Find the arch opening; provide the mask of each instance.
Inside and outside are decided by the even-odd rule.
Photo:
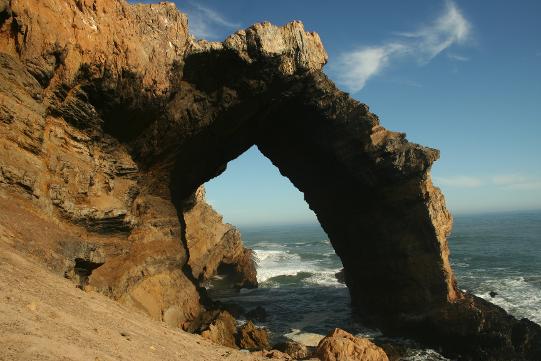
[[[298,79],[275,79],[270,87],[260,92],[248,93],[234,80],[222,79],[227,85],[215,94],[219,103],[224,96],[242,97],[242,101],[230,100],[231,105],[216,113],[206,114],[198,121],[207,125],[183,144],[180,152],[176,152],[171,180],[171,193],[181,213],[190,208],[194,193],[199,186],[223,173],[228,163],[255,145],[304,196],[341,260],[348,276],[345,280],[354,303],[366,318],[374,318],[377,323],[393,321],[398,314],[413,313],[443,304],[454,297],[454,279],[448,263],[445,235],[450,228],[449,215],[442,204],[439,191],[432,186],[427,172],[438,151],[409,143],[401,133],[390,132],[379,126],[377,117],[368,111],[366,106],[353,100],[339,90],[320,72]],[[187,61],[184,75],[193,82],[194,88],[209,92],[215,84],[197,83],[198,63]],[[436,226],[429,206],[444,208]],[[185,112],[181,105],[170,112]]]
[[[304,200],[302,194],[254,147],[229,163],[225,172],[205,184],[207,201],[224,216],[224,221],[235,224],[240,229],[245,247],[252,249],[257,265],[258,288],[238,291],[231,288],[231,281],[226,278],[232,271],[225,266],[225,275],[219,267],[217,275],[206,284],[210,298],[219,302],[239,319],[252,319],[257,325],[266,327],[270,332],[272,344],[279,344],[287,334],[291,338],[310,344],[314,334],[324,335],[335,326],[356,333],[367,330],[354,320],[348,291],[341,276],[344,267],[331,245],[326,234]]]

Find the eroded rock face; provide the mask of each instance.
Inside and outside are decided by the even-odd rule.
[[[271,349],[268,338],[268,333],[265,329],[256,327],[252,321],[248,320],[246,323],[239,328],[237,336],[237,342],[240,348],[247,349],[252,351],[257,350],[269,350]]]
[[[439,151],[407,142],[404,134],[386,130],[368,108],[339,90],[321,71],[328,57],[317,34],[306,32],[299,21],[280,27],[264,22],[233,34],[222,43],[197,42],[189,35],[187,18],[171,4],[131,5],[122,0],[15,0],[0,2],[0,195],[0,238],[62,273],[75,269],[75,258],[100,265],[87,276],[87,286],[142,309],[154,317],[189,330],[206,306],[200,285],[224,265],[239,276],[238,286],[255,285],[255,275],[250,253],[243,248],[236,229],[221,222],[221,217],[204,202],[199,186],[225,170],[226,164],[254,144],[300,189],[324,228],[344,266],[346,281],[356,308],[385,332],[416,338],[451,355],[473,360],[541,359],[541,331],[538,325],[510,317],[502,309],[458,291],[449,262],[446,238],[453,224],[440,191],[432,185],[429,171]]]
[[[388,357],[382,349],[374,344],[369,340],[365,338],[356,337],[345,331],[340,329],[335,329],[319,342],[317,349],[317,355],[321,361],[389,361]]]
[[[186,226],[185,241],[187,249],[190,255],[188,262],[192,275],[201,282],[208,280],[222,269],[230,270],[232,274],[227,275],[232,278],[232,282],[239,288],[248,288],[257,287],[257,275],[254,261],[250,251],[244,248],[240,233],[233,225],[223,223],[222,218],[205,200],[205,192],[204,187],[200,186],[195,193],[193,204],[184,210],[184,221]]]
[[[236,268],[239,278],[249,285],[255,282],[255,268],[246,259],[240,235],[217,216],[186,224],[181,209],[171,201],[170,166],[163,164],[152,167],[138,162],[131,146],[125,140],[134,136],[158,115],[178,81],[172,71],[178,67],[191,40],[187,30],[187,19],[170,4],[152,5],[129,5],[123,1],[37,1],[12,1],[1,6],[0,58],[0,162],[1,226],[21,240],[13,245],[35,256],[55,270],[81,283],[78,272],[83,272],[85,286],[102,292],[120,301],[143,310],[153,317],[184,328],[204,310],[196,277],[185,267],[208,255],[191,252],[195,260],[190,260],[189,249],[181,240],[196,227],[228,232],[232,236],[206,240],[202,235],[192,237],[192,243],[198,244],[224,241],[222,248],[212,251],[212,263],[226,262]],[[100,266],[77,271],[77,261]],[[195,205],[210,214],[216,213],[201,200]],[[210,278],[217,269],[214,265],[204,274]]]
[[[236,342],[236,337],[237,333],[236,326],[236,322],[234,318],[226,311],[220,311],[217,315],[213,321],[209,324],[207,328],[201,332],[201,336],[219,344],[233,348],[238,348]]]

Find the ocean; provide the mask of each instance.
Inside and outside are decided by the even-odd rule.
[[[267,327],[274,342],[279,342],[284,336],[309,345],[316,344],[320,338],[334,328],[339,327],[358,335],[373,338],[383,337],[379,331],[365,327],[352,319],[348,290],[335,276],[342,266],[324,232],[318,224],[299,225],[279,225],[240,228],[246,247],[254,249],[257,259],[259,288],[237,292],[219,289],[209,289],[210,297],[226,302],[233,302],[248,310],[261,306],[267,310],[268,318],[257,325]],[[526,317],[541,324],[541,211],[455,216],[453,231],[449,239],[451,261],[459,287],[499,305],[516,317]],[[398,340],[407,344],[409,352],[403,360],[428,361],[441,361],[446,359],[433,350],[425,349],[407,340]]]

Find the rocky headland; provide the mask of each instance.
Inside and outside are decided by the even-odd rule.
[[[233,287],[257,287],[256,269],[251,252],[244,248],[239,232],[206,203],[202,184],[224,171],[227,163],[255,144],[304,195],[345,266],[344,278],[359,316],[388,334],[410,337],[453,358],[464,360],[541,360],[541,327],[527,319],[517,320],[497,306],[459,290],[450,265],[447,238],[453,224],[442,194],[431,182],[430,169],[439,151],[408,142],[404,134],[386,130],[369,108],[338,89],[321,71],[328,57],[317,33],[307,32],[299,21],[279,27],[263,22],[232,34],[224,42],[197,41],[189,32],[188,19],[170,3],[130,5],[123,0],[0,0],[0,242],[2,249],[2,289],[0,329],[7,359],[27,359],[28,348],[12,345],[19,320],[11,318],[15,290],[24,294],[26,287],[67,287],[65,278],[82,290],[65,291],[89,308],[87,297],[98,297],[104,305],[142,313],[166,324],[164,334],[177,335],[183,346],[172,341],[163,347],[182,352],[192,341],[201,346],[191,359],[218,359],[228,352],[236,357],[287,357],[277,351],[256,356],[218,348],[177,330],[196,331],[210,339],[232,347],[267,348],[264,335],[253,324],[237,330],[233,317],[208,298],[203,285],[218,272],[230,278]],[[359,355],[362,342],[337,331],[324,343],[330,348],[340,345]],[[42,316],[37,314],[20,330],[18,342],[34,348],[50,348],[23,330]],[[32,264],[36,272],[17,273],[17,268]],[[22,284],[42,274],[43,284]],[[44,267],[59,277],[55,278],[38,267]],[[28,306],[33,313],[41,306]]]

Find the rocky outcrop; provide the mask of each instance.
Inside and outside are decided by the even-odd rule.
[[[184,210],[185,234],[185,244],[190,256],[188,262],[192,275],[202,283],[218,273],[226,273],[232,283],[239,288],[250,288],[257,287],[257,275],[254,261],[250,250],[244,248],[240,233],[236,228],[229,224],[224,224],[221,217],[205,200],[205,191],[203,185],[196,190],[192,205]]]
[[[234,318],[226,311],[220,311],[217,315],[213,321],[209,324],[208,328],[200,333],[202,337],[206,338],[216,343],[233,348],[238,348],[236,344],[236,337],[237,333],[236,326],[236,322]]]
[[[191,41],[187,29],[187,19],[170,4],[154,5],[129,5],[122,1],[13,1],[1,6],[0,59],[0,195],[8,201],[1,202],[1,226],[18,234],[21,240],[14,246],[35,256],[59,273],[122,302],[143,310],[154,318],[185,328],[204,310],[199,288],[199,276],[188,268],[199,260],[215,264],[205,272],[206,279],[214,274],[221,261],[232,266],[241,286],[255,284],[255,269],[237,231],[221,222],[221,218],[199,198],[193,207],[210,216],[194,222],[184,220],[183,210],[172,201],[168,170],[160,166],[150,167],[138,162],[131,147],[125,140],[140,131],[143,122],[155,116],[172,90],[176,77],[171,71],[177,67]],[[185,234],[191,234],[190,244],[213,246],[218,242],[223,242],[210,254],[191,251],[182,240]],[[211,230],[216,239],[197,233],[200,228]]]
[[[294,359],[306,359],[311,356],[311,352],[306,345],[290,340],[288,340],[276,346],[278,350],[287,354]]]
[[[340,329],[335,329],[319,342],[317,349],[317,355],[321,361],[389,361],[388,357],[382,349],[374,344],[369,340],[364,338],[356,337],[345,331]]]
[[[256,327],[250,319],[244,324],[238,327],[235,319],[228,311],[216,309],[214,310],[208,310],[199,314],[198,318],[191,322],[189,331],[199,333],[203,337],[212,341],[215,343],[233,348],[247,349],[251,351],[262,350],[271,350],[268,338],[268,333],[265,329]]]
[[[240,327],[239,328],[237,336],[237,342],[240,348],[250,350],[269,350],[271,349],[268,338],[268,334],[265,329],[256,327],[252,321],[248,320],[245,324]]]
[[[341,258],[353,303],[363,316],[387,333],[413,337],[463,360],[541,360],[541,328],[527,320],[517,321],[498,307],[458,291],[449,261],[446,237],[451,230],[452,220],[440,191],[431,184],[430,169],[439,151],[408,142],[404,134],[386,130],[370,109],[339,90],[321,71],[328,57],[317,34],[307,32],[299,21],[279,27],[265,22],[235,33],[221,43],[194,40],[188,33],[188,19],[170,3],[131,6],[123,0],[13,0],[0,2],[0,195],[0,230],[3,241],[43,262],[55,271],[173,325],[191,330],[208,303],[200,285],[221,269],[237,278],[236,286],[255,286],[255,274],[250,252],[243,249],[237,230],[227,224],[202,200],[200,185],[223,172],[228,162],[255,144],[303,194]]]
[[[261,350],[263,351],[252,352],[251,354],[255,356],[261,357],[266,360],[272,360],[289,361],[293,361],[294,359],[292,358],[287,354],[277,350]]]
[[[84,292],[74,287],[73,283],[46,269],[43,264],[34,262],[25,254],[17,251],[0,241],[0,361],[61,360],[65,361],[96,360],[216,361],[269,361],[269,356],[276,353],[267,352],[256,355],[214,344],[198,335],[191,334],[152,319],[140,312],[136,312],[103,295],[93,292]],[[278,357],[274,360],[291,360],[290,358]],[[0,235],[5,236],[0,229]]]

